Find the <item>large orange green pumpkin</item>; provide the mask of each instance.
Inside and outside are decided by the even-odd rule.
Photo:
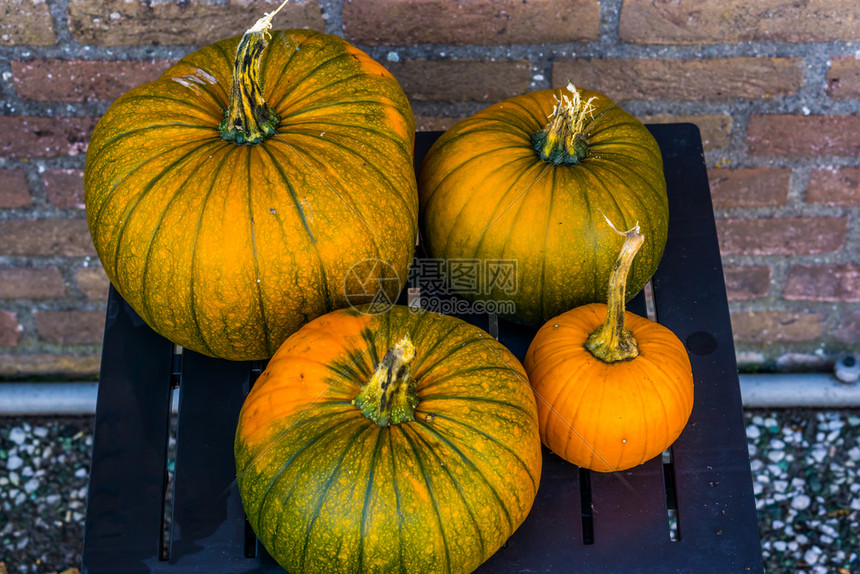
[[[534,338],[526,354],[525,367],[538,400],[541,440],[548,448],[569,462],[600,472],[624,470],[638,465],[660,454],[678,438],[691,414],[694,394],[691,366],[685,347],[669,328],[624,310],[624,284],[630,265],[643,240],[637,226],[628,232],[610,279],[608,304],[596,303],[579,307],[564,313],[543,325]]]
[[[264,48],[266,29],[212,44],[187,56],[154,81],[131,90],[116,101],[98,123],[88,149],[85,178],[87,216],[95,248],[115,289],[154,330],[176,343],[205,354],[235,360],[268,358],[288,336],[306,321],[348,303],[350,269],[358,265],[360,281],[373,269],[387,273],[388,297],[395,297],[407,274],[417,234],[417,196],[413,163],[414,123],[409,103],[397,81],[377,62],[340,38],[308,30],[275,31]]]
[[[660,149],[646,127],[603,94],[568,87],[569,96],[558,90],[541,90],[497,103],[456,124],[438,139],[424,160],[419,177],[422,240],[432,258],[453,260],[516,261],[518,288],[486,278],[481,288],[459,293],[470,300],[513,300],[517,311],[509,318],[534,326],[576,306],[605,300],[609,272],[621,241],[601,223],[605,215],[626,229],[639,222],[651,232],[630,275],[628,291],[633,297],[655,272],[667,238],[668,203]]]
[[[311,321],[285,341],[253,388],[242,408],[234,445],[239,488],[249,522],[266,549],[291,574],[379,573],[456,574],[471,572],[501,547],[530,511],[539,483],[542,459],[534,398],[521,365],[507,349],[482,330],[453,317],[396,306],[387,313],[369,316],[354,309],[338,310]]]

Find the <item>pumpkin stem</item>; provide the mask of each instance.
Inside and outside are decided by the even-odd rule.
[[[644,237],[640,232],[638,223],[631,229],[625,232],[617,231],[608,219],[607,220],[611,228],[618,233],[626,237],[611,274],[609,282],[607,315],[604,323],[588,336],[585,347],[598,359],[608,363],[633,359],[639,355],[638,344],[632,332],[625,327],[626,281],[634,258],[644,241]]]
[[[410,364],[415,356],[415,348],[408,334],[386,352],[369,381],[361,389],[351,403],[360,409],[363,415],[382,427],[392,424],[399,424],[414,419],[414,411],[419,401],[414,382],[411,378]]]
[[[256,144],[275,134],[280,118],[264,101],[258,79],[261,55],[266,46],[272,18],[289,0],[285,0],[277,9],[261,18],[243,35],[236,52],[229,105],[224,111],[224,118],[218,128],[221,138],[239,144]]]
[[[537,151],[542,159],[555,165],[565,165],[577,164],[586,156],[588,144],[583,132],[593,114],[595,107],[592,103],[595,97],[583,102],[580,93],[572,83],[568,83],[567,90],[572,93],[570,97],[562,93],[560,98],[553,96],[556,102],[552,112],[549,116],[550,121],[544,129],[532,136],[533,149]]]

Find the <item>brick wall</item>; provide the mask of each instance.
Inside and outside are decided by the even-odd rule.
[[[647,122],[692,121],[700,126],[706,149],[739,358],[748,367],[821,368],[844,352],[860,348],[860,6],[855,0],[806,2],[718,0],[329,0],[296,0],[277,17],[277,27],[309,27],[344,36],[390,68],[410,95],[420,129],[441,129],[495,101],[534,89],[564,86],[570,79],[579,86],[625,97],[621,105]],[[154,78],[170,64],[198,46],[241,32],[274,2],[239,0],[0,0],[0,377],[84,377],[96,374],[107,283],[90,243],[82,203],[82,174],[87,142],[97,120],[113,99],[134,85]]]

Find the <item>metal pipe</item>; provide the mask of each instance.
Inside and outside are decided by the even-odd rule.
[[[847,384],[839,382],[834,375],[817,373],[804,374],[740,374],[740,383],[744,408],[779,408],[796,407],[843,408],[860,407],[860,383]],[[0,416],[92,416],[96,409],[97,383],[0,383]],[[174,394],[173,407],[174,413],[178,404],[177,396]]]

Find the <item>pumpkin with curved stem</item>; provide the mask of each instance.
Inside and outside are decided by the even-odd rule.
[[[188,55],[153,82],[135,88],[117,100],[99,122],[89,146],[85,172],[86,210],[93,241],[108,277],[121,295],[154,330],[177,344],[209,355],[236,360],[269,358],[287,336],[311,318],[348,304],[343,286],[352,266],[366,260],[381,260],[380,270],[392,270],[390,298],[395,299],[411,264],[417,230],[417,194],[413,163],[414,123],[410,106],[399,84],[382,66],[342,39],[309,30],[276,31],[267,43],[268,21],[242,36],[222,41]]]
[[[454,317],[395,306],[386,314],[370,315],[348,308],[316,318],[287,339],[253,387],[241,411],[235,444],[239,488],[249,522],[268,551],[291,574],[385,573],[456,574],[472,572],[506,541],[527,516],[539,485],[542,457],[534,398],[521,365],[507,349],[482,330]]]
[[[609,270],[621,243],[617,236],[600,225],[603,214],[628,227],[639,220],[652,231],[629,277],[628,291],[633,297],[655,272],[665,246],[668,224],[668,203],[660,149],[646,127],[604,95],[568,86],[569,96],[554,90],[541,90],[495,104],[453,126],[430,149],[419,174],[422,238],[432,258],[517,261],[518,292],[513,295],[489,283],[483,293],[462,292],[469,299],[513,300],[516,310],[511,320],[535,326],[575,306],[605,300]]]
[[[624,310],[626,274],[643,238],[637,226],[624,234],[626,238],[610,279],[608,305],[596,303],[578,307],[551,320],[541,327],[527,351],[525,366],[537,398],[542,442],[562,458],[583,467],[602,472],[625,470],[659,455],[677,439],[689,419],[693,404],[693,380],[690,361],[684,346],[668,328]]]

